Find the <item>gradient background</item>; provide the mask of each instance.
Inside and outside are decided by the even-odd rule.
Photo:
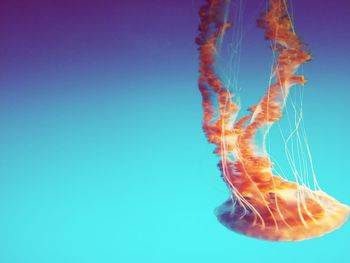
[[[216,166],[217,159],[212,153],[213,147],[207,143],[201,128],[201,98],[196,84],[197,72],[197,54],[194,39],[198,22],[197,11],[201,0],[152,0],[148,1],[74,0],[2,0],[0,6],[0,207],[0,263],[124,262],[344,262],[349,260],[350,224],[324,237],[297,243],[275,243],[251,239],[229,231],[217,222],[212,210],[229,196]],[[314,59],[303,68],[309,82],[305,88],[304,110],[305,122],[318,178],[324,190],[343,202],[350,204],[350,179],[348,170],[350,151],[349,131],[350,97],[350,2],[346,0],[325,1],[311,0],[292,0],[297,32],[310,46]],[[262,0],[246,0],[246,20],[251,18],[243,44],[240,82],[243,100],[255,103],[264,91],[271,54],[260,30],[255,29],[254,19],[264,5]]]

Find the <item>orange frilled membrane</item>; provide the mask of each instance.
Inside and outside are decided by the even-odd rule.
[[[207,0],[205,4],[201,7],[199,13],[201,21],[198,28],[199,32],[196,42],[198,46],[200,66],[199,71],[199,86],[202,96],[202,106],[204,111],[203,122],[203,128],[209,142],[216,146],[215,152],[220,158],[219,166],[224,180],[231,191],[231,198],[215,210],[219,221],[229,229],[252,237],[275,241],[296,241],[321,236],[338,228],[346,221],[349,213],[349,207],[339,202],[322,191],[313,191],[306,187],[273,175],[272,170],[273,165],[268,157],[257,155],[254,140],[258,130],[277,122],[283,115],[283,106],[290,89],[297,84],[304,85],[306,81],[304,76],[294,75],[299,66],[312,59],[310,54],[294,31],[292,22],[289,16],[285,0],[269,0],[269,10],[257,21],[259,27],[265,29],[265,38],[272,42],[271,48],[275,52],[274,83],[271,84],[259,103],[249,108],[250,113],[237,120],[235,119],[239,110],[239,105],[234,102],[234,95],[224,85],[215,71],[217,44],[224,34],[233,25],[225,19],[224,13],[229,1],[225,0]]]
[[[332,197],[321,191],[312,191],[309,189],[287,181],[283,180],[279,177],[274,176],[271,180],[275,182],[268,182],[260,184],[255,184],[261,189],[257,191],[256,186],[246,186],[242,193],[244,197],[254,209],[254,211],[250,208],[246,206],[234,199],[230,199],[216,209],[216,216],[221,223],[231,230],[251,237],[274,241],[298,241],[321,236],[338,228],[347,220],[349,212],[349,207],[340,203]],[[274,189],[269,185],[275,185]]]

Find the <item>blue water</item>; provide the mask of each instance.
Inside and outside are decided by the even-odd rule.
[[[190,7],[183,7],[189,2],[153,1],[149,3],[127,3],[119,5],[110,0],[102,5],[94,1],[86,5],[79,1],[73,7],[66,1],[59,3],[54,1],[30,5],[6,6],[4,52],[1,62],[2,82],[0,90],[0,263],[111,262],[125,263],[144,262],[342,262],[348,259],[350,235],[350,223],[345,224],[341,229],[317,239],[293,243],[276,243],[252,239],[229,231],[216,220],[213,210],[229,196],[216,165],[218,160],[212,153],[213,147],[208,144],[201,129],[201,98],[196,86],[197,70],[197,55],[193,41],[196,30],[198,1],[193,1]],[[348,135],[349,129],[349,52],[350,36],[348,31],[339,29],[340,24],[350,25],[345,2],[341,0],[326,23],[321,18],[329,3],[321,3],[312,18],[305,15],[297,16],[301,33],[312,49],[315,60],[304,67],[304,73],[310,81],[305,88],[304,107],[305,124],[318,178],[323,189],[342,202],[350,204],[348,166],[350,143]],[[257,50],[250,56],[249,49],[254,47],[255,39],[253,30],[244,43],[241,78],[242,94],[249,102],[258,100],[249,96],[265,91],[266,69],[259,66],[265,63],[267,49],[263,40],[258,46],[265,48],[259,56]],[[294,10],[307,13],[309,9],[303,7],[302,1],[295,1]],[[313,21],[320,21],[323,30],[316,30]]]

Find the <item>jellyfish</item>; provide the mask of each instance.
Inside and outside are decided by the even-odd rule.
[[[229,21],[227,11],[231,2],[227,0],[206,0],[205,4],[199,9],[200,23],[198,29],[199,33],[195,41],[198,46],[199,56],[199,73],[198,84],[202,97],[203,119],[203,129],[208,141],[215,146],[215,154],[219,156],[219,168],[230,193],[229,199],[216,209],[216,214],[218,221],[231,230],[255,238],[273,241],[298,241],[318,237],[337,229],[346,222],[350,210],[348,206],[339,202],[319,188],[312,189],[300,180],[289,180],[279,175],[274,174],[273,163],[268,154],[262,154],[256,150],[256,136],[259,131],[270,127],[282,118],[284,106],[290,90],[297,85],[303,86],[306,82],[304,75],[297,75],[298,68],[303,64],[311,60],[311,55],[295,31],[288,9],[287,0],[268,0],[268,6],[266,10],[257,21],[257,25],[264,30],[265,38],[270,41],[272,51],[274,52],[273,79],[259,102],[248,109],[248,113],[238,118],[240,110],[240,106],[236,99],[237,95],[230,90],[223,82],[216,70],[216,62],[218,54],[218,48],[227,30],[235,26]]]

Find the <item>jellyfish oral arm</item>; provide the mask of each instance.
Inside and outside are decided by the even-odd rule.
[[[230,0],[209,0],[199,9],[200,23],[198,28],[199,34],[196,39],[199,52],[199,75],[198,84],[202,96],[203,118],[203,129],[209,142],[215,145],[215,153],[220,157],[219,166],[224,180],[231,192],[231,198],[217,209],[217,216],[220,222],[230,229],[246,235],[267,240],[282,241],[290,241],[301,240],[316,237],[332,231],[340,226],[347,220],[349,208],[323,192],[309,189],[304,185],[289,181],[279,176],[273,174],[273,165],[267,153],[262,155],[256,152],[255,138],[258,131],[264,128],[269,128],[283,116],[283,109],[288,97],[289,92],[292,87],[299,84],[303,86],[306,82],[304,76],[295,74],[299,67],[306,62],[311,60],[311,56],[298,36],[295,32],[292,21],[288,12],[287,2],[283,0],[270,0],[268,9],[256,23],[265,31],[265,38],[270,41],[272,50],[275,58],[273,70],[273,81],[258,103],[249,108],[249,113],[237,119],[240,108],[233,93],[224,85],[216,71],[215,65],[218,54],[219,47],[227,30],[234,26],[227,19]]]

